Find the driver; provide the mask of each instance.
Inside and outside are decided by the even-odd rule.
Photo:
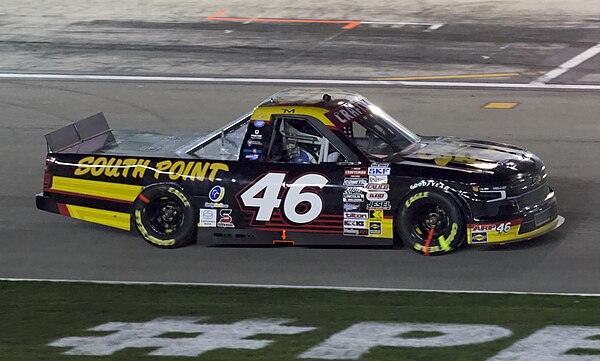
[[[294,141],[289,141],[287,145],[287,149],[288,157],[290,163],[294,163],[313,164],[317,162],[314,156],[306,149],[298,145],[298,143]]]

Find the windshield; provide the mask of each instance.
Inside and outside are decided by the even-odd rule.
[[[388,114],[375,105],[368,104],[368,112],[362,112],[361,116],[355,118],[344,126],[346,134],[349,135],[349,140],[364,153],[372,158],[383,159],[401,151],[411,145],[420,141],[419,137]],[[355,109],[361,106],[354,104]]]

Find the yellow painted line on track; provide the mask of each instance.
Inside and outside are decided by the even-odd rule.
[[[489,102],[482,107],[482,108],[487,109],[512,109],[516,107],[519,103],[517,102]]]
[[[510,73],[494,73],[472,74],[443,75],[420,76],[402,77],[373,78],[369,80],[388,80],[393,81],[422,80],[445,79],[458,79],[481,78],[486,78],[509,77],[516,77],[526,75],[539,75],[544,73],[542,72],[533,72],[523,73],[514,72]]]
[[[246,17],[225,17],[221,16],[229,10],[225,9],[207,17],[207,20],[212,21],[220,21],[243,22],[277,23],[310,23],[333,24],[345,24],[341,29],[352,29],[361,24],[363,22],[359,20],[336,20],[314,19],[290,19],[268,18]]]

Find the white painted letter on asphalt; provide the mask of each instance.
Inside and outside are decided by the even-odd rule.
[[[477,344],[496,340],[511,335],[511,331],[502,327],[489,325],[453,324],[390,323],[363,322],[354,325],[332,336],[327,340],[299,356],[303,358],[334,359],[358,359],[373,347],[382,346],[405,347],[440,347]],[[411,337],[406,334],[412,332],[428,332],[435,333],[428,337]]]
[[[556,361],[600,361],[600,355],[596,354],[592,355],[578,354],[566,354],[569,350],[580,349],[588,349],[596,352],[600,350],[600,327],[551,326],[538,331],[526,338],[516,342],[510,347],[502,351],[497,355],[487,361],[526,361],[533,360]]]
[[[295,334],[312,330],[313,327],[284,326],[282,324],[294,321],[285,319],[249,320],[242,321],[231,324],[198,324],[203,318],[198,319],[174,318],[159,318],[145,323],[133,323],[111,322],[89,329],[91,331],[116,331],[110,335],[83,337],[71,337],[60,339],[48,345],[59,347],[73,347],[64,354],[73,355],[110,355],[118,351],[129,348],[156,348],[148,355],[159,356],[197,356],[205,352],[222,348],[233,349],[259,349],[271,344],[272,340],[247,340],[246,338],[262,334]],[[157,337],[167,333],[186,333],[195,334],[185,338]]]

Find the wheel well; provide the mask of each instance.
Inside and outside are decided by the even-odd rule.
[[[135,205],[139,198],[141,194],[148,190],[149,189],[156,187],[165,185],[170,186],[176,187],[179,190],[185,193],[185,191],[179,184],[172,182],[161,182],[159,183],[153,183],[145,186],[141,189],[139,193],[133,201],[130,208],[130,229],[133,230],[135,226],[135,219],[134,215],[135,209]]]
[[[417,191],[434,191],[442,193],[448,195],[452,199],[459,205],[459,209],[465,223],[465,226],[471,218],[471,210],[468,204],[463,197],[458,194],[454,189],[450,189],[446,190],[440,188],[434,187],[419,187],[409,191],[406,195],[398,204],[393,214],[394,220],[393,224],[394,244],[398,246],[404,245],[402,240],[398,234],[398,222],[396,221],[399,212],[401,208],[400,205],[407,201],[410,197],[413,194]]]

